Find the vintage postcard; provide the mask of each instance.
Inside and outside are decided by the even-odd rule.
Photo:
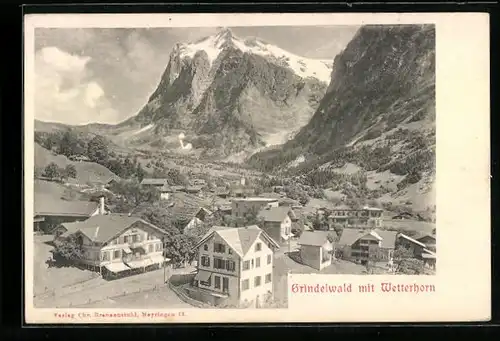
[[[476,13],[378,14],[275,14],[89,14],[29,15],[25,17],[25,303],[26,323],[64,323],[394,322],[484,321],[490,318],[489,15]]]

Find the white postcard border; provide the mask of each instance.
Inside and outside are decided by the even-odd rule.
[[[25,310],[27,323],[176,323],[199,322],[213,323],[264,322],[418,322],[485,321],[491,317],[490,223],[489,68],[489,18],[487,14],[476,13],[348,14],[101,14],[25,15],[25,140],[25,207]],[[289,275],[289,309],[189,309],[185,310],[111,309],[38,309],[33,307],[33,209],[32,204],[34,171],[33,167],[34,109],[34,27],[185,27],[234,26],[307,26],[384,24],[407,24],[422,23],[436,24],[436,82],[437,168],[436,172],[437,192],[437,241],[439,252],[436,276],[403,276]],[[434,285],[436,290],[432,293],[377,293],[369,295],[355,292],[348,294],[294,294],[291,290],[293,284],[334,284],[351,283],[353,287],[370,282],[378,286],[385,281]],[[139,317],[122,317],[96,318],[94,312],[124,313],[135,312]],[[58,317],[54,314],[90,314],[86,317],[64,318]],[[154,313],[167,312],[170,316],[143,317],[142,312]]]

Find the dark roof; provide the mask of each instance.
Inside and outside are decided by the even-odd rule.
[[[318,246],[323,246],[328,240],[328,235],[332,235],[332,237],[336,238],[336,235],[334,231],[304,231],[301,235],[299,240],[298,243],[299,245]]]
[[[182,192],[175,192],[170,195],[169,199],[160,201],[155,204],[163,208],[164,218],[168,221],[189,220],[193,218],[199,211],[202,206],[202,201],[198,197]],[[151,203],[143,203],[134,209],[133,213],[148,209],[151,207]]]
[[[82,222],[64,223],[63,226],[69,231],[81,232],[91,240],[98,243],[103,243],[107,242],[126,229],[138,222],[145,224],[159,232],[164,233],[162,230],[138,217],[130,216],[122,214],[108,214],[104,215],[95,215]]]
[[[97,202],[87,201],[71,201],[54,198],[52,195],[38,194],[34,196],[34,215],[49,216],[77,216],[88,217],[97,210],[99,204]]]
[[[290,211],[290,208],[285,206],[279,206],[281,207],[276,207],[266,208],[262,209],[258,214],[258,218],[262,219],[267,222],[281,222],[286,218]]]

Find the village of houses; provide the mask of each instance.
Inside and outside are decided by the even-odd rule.
[[[109,209],[105,195],[94,201],[68,200],[35,191],[34,208],[35,243],[34,248],[34,301],[36,307],[146,307],[151,308],[206,307],[287,307],[287,277],[289,273],[353,274],[398,273],[397,249],[402,246],[410,253],[408,257],[424,265],[425,274],[435,274],[436,250],[435,228],[424,229],[410,235],[402,227],[406,222],[417,223],[410,214],[395,215],[380,208],[366,206],[354,208],[343,204],[332,206],[311,204],[304,206],[286,197],[279,187],[273,188],[274,192],[254,194],[251,185],[242,177],[235,185],[222,188],[209,188],[203,179],[190,179],[189,186],[171,186],[168,179],[144,178],[140,186],[156,188],[161,195],[158,200],[171,202],[172,215],[183,214],[189,218],[183,228],[185,233],[208,220],[213,214],[223,214],[238,218],[252,212],[257,214],[259,223],[242,226],[211,226],[195,245],[196,259],[190,264],[174,265],[162,244],[167,232],[133,213],[116,213]],[[68,241],[81,251],[81,256],[71,264],[57,265],[51,252],[57,245]],[[321,214],[331,228],[315,230],[313,219]],[[106,191],[116,179],[110,178],[95,185]],[[49,184],[48,179],[34,179],[40,184]],[[53,226],[48,233],[43,224]]]

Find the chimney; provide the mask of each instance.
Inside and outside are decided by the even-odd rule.
[[[105,200],[104,196],[100,196],[99,201],[99,214],[103,215],[104,213],[105,215]]]

